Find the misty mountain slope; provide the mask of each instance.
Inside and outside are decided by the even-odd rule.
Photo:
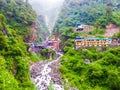
[[[36,27],[37,31],[38,38],[37,43],[41,43],[42,41],[46,40],[46,36],[47,38],[50,34],[47,28],[45,21],[45,17],[41,15],[37,16],[37,29]]]
[[[56,20],[59,12],[60,11],[63,0],[54,0],[48,1],[50,0],[43,0],[45,1],[41,0],[34,0],[36,1],[32,0],[30,2],[30,3],[34,9],[34,11],[35,9],[38,15],[39,16],[43,16],[44,18],[43,17],[44,21],[45,22],[43,22],[39,21],[39,24],[41,24],[41,27],[46,27],[48,28],[43,28],[41,29],[43,33],[44,32],[48,32],[49,36],[50,35],[52,31]],[[38,20],[40,20],[39,18]],[[44,23],[44,26],[43,24]]]

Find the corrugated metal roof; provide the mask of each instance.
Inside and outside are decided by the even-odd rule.
[[[84,41],[86,39],[75,39],[75,41]]]
[[[112,39],[106,38],[87,38],[87,40],[110,40]]]
[[[107,40],[112,41],[112,39],[110,38],[85,38],[87,39],[82,38],[79,38],[75,39],[75,41],[79,41],[90,40]]]

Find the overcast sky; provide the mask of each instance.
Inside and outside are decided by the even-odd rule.
[[[45,13],[50,11],[56,8],[59,8],[64,0],[29,0],[29,1],[35,10],[39,13],[40,12]]]
[[[50,5],[58,3],[64,1],[62,0],[29,0],[30,2],[34,3],[38,2],[36,3],[49,3]]]

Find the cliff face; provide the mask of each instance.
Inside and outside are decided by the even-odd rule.
[[[38,37],[37,32],[37,28],[36,30],[37,26],[37,23],[35,22],[33,23],[31,23],[33,24],[29,26],[29,30],[30,28],[28,36],[25,38],[24,37],[24,41],[28,43],[35,42],[37,41]]]
[[[37,29],[36,27],[37,32],[36,32],[38,36],[37,43],[41,43],[42,41],[46,40],[46,39],[50,34],[47,27],[45,20],[45,16],[41,15],[38,15],[37,18],[37,22],[36,20],[37,24]]]
[[[31,25],[29,26],[30,30],[28,37],[24,39],[25,41],[26,42],[32,43],[30,42],[38,43],[38,44],[43,42],[45,39],[46,41],[46,39],[50,34],[48,30],[44,20],[44,16],[40,15],[41,16],[37,16],[36,21],[37,22],[35,22]]]

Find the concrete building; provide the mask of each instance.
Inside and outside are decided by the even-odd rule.
[[[94,27],[89,25],[81,25],[77,27],[76,30],[77,31],[90,31],[94,30]]]
[[[111,45],[112,41],[112,39],[108,38],[87,38],[79,37],[81,38],[76,38],[74,42],[75,46],[75,50],[76,49],[83,47],[97,46],[107,46]]]

